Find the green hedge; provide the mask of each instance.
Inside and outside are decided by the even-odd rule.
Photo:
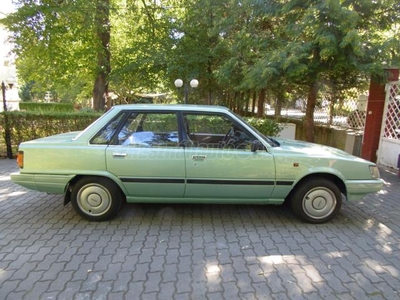
[[[247,122],[259,131],[265,135],[270,136],[276,136],[283,128],[279,126],[279,124],[275,121],[270,119],[262,118],[258,118],[252,117],[250,118],[244,118],[246,122]]]
[[[61,133],[66,132],[83,130],[96,119],[101,116],[101,113],[78,112],[70,113],[35,111],[13,111],[0,114],[0,131],[2,135],[0,138],[0,157],[6,157],[6,147],[4,135],[4,117],[7,113],[11,137],[11,143],[14,156],[17,151],[18,145],[22,142]],[[251,118],[244,119],[265,135],[275,136],[281,130],[279,126],[275,121],[267,119]],[[222,124],[212,124],[211,125],[219,126]]]
[[[46,112],[47,113],[36,111],[13,111],[0,114],[0,130],[2,134],[0,141],[0,157],[6,156],[6,148],[4,136],[4,117],[7,113],[11,137],[11,142],[14,156],[15,155],[19,144],[22,142],[43,137],[66,132],[83,130],[84,129],[102,114],[96,113],[86,113],[78,112],[74,113]]]
[[[27,111],[32,111],[51,112],[73,112],[74,108],[72,103],[49,103],[29,102],[20,102],[19,106],[20,110]]]

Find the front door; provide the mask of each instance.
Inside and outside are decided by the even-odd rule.
[[[264,150],[255,152],[251,152],[251,143],[256,139],[250,133],[223,114],[195,114],[185,113],[184,118],[188,137],[191,141],[185,149],[187,183],[186,187],[185,198],[217,198],[221,201],[233,202],[237,199],[247,199],[253,203],[266,200],[271,194],[274,188],[275,178],[275,168],[273,156]]]

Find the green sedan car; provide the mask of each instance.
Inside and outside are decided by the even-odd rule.
[[[114,107],[82,132],[74,132],[52,136],[22,143],[19,148],[18,161],[20,172],[11,174],[13,182],[30,189],[51,193],[64,194],[64,204],[71,202],[76,212],[86,219],[94,221],[108,220],[116,215],[124,201],[132,203],[164,203],[281,204],[288,200],[295,215],[306,222],[323,223],[333,218],[341,208],[342,200],[360,200],[367,194],[379,191],[383,184],[375,164],[333,148],[309,143],[268,137],[263,135],[227,108],[214,106],[170,105],[122,105]]]

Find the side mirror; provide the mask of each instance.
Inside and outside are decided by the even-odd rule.
[[[258,140],[254,140],[251,145],[251,151],[254,152],[258,151],[259,150],[265,150],[265,148],[263,144]]]

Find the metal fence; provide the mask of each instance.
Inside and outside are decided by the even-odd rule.
[[[400,82],[395,83],[389,84],[386,85],[386,99],[387,97],[384,116],[384,124],[382,137],[386,138],[400,140]]]
[[[314,119],[315,123],[337,126],[360,130],[364,129],[366,117],[366,109],[367,97],[363,95],[358,99],[352,99],[333,103],[326,100],[316,107],[314,114]],[[303,100],[297,100],[295,107],[282,109],[280,116],[295,119],[302,119],[305,115],[306,102]],[[273,108],[266,107],[266,115],[274,115],[275,113]]]

